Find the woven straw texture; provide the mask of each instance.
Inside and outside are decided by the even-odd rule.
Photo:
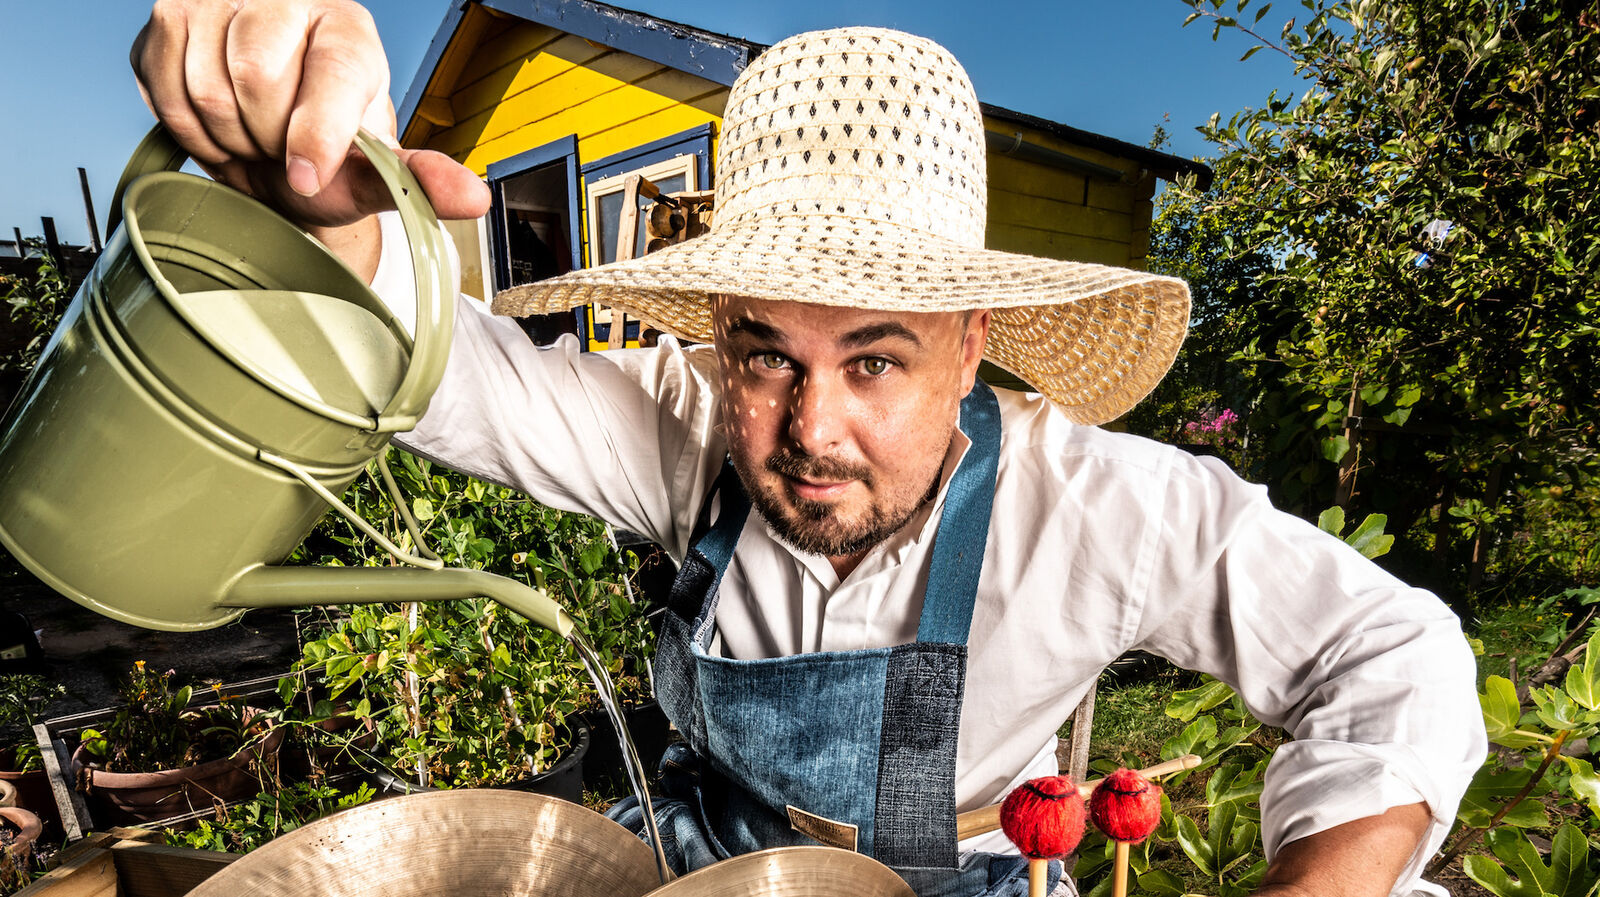
[[[718,293],[902,312],[993,309],[987,358],[1035,387],[1077,423],[1101,423],[1118,417],[1151,390],[1170,366],[1186,330],[1190,295],[1182,281],[1128,269],[1047,259],[983,249],[987,190],[982,115],[968,77],[947,51],[930,41],[887,29],[851,28],[801,34],[775,45],[752,62],[730,91],[717,158],[716,212],[710,233],[636,259],[586,269],[504,291],[493,300],[495,313],[517,315],[557,312],[592,301],[617,306],[672,334],[703,342],[713,338],[708,297]]]

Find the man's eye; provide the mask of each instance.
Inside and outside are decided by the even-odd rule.
[[[756,363],[762,368],[770,370],[780,370],[787,366],[787,358],[779,353],[762,353],[756,356]]]
[[[891,364],[888,360],[881,358],[865,358],[860,363],[860,368],[863,373],[875,377],[883,375],[889,371]]]

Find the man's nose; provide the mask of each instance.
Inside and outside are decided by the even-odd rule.
[[[788,435],[798,448],[811,455],[826,455],[842,441],[845,428],[845,399],[835,384],[830,383],[824,378],[805,376],[796,381],[790,399],[790,413]]]

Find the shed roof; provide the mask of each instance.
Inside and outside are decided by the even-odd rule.
[[[397,113],[402,127],[411,120],[444,53],[468,7],[473,3],[577,36],[730,87],[741,72],[767,45],[591,0],[454,0],[437,30]],[[1213,172],[1202,163],[1006,108],[984,103],[981,109],[986,116],[1036,129],[1084,146],[1139,162],[1168,181],[1182,174],[1194,174],[1202,190],[1209,186]]]

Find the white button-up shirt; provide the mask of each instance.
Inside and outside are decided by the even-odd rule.
[[[1454,615],[1433,595],[1407,586],[1310,524],[1271,508],[1264,488],[1241,481],[1222,463],[1140,438],[1072,424],[1038,396],[997,389],[1003,427],[996,490],[972,628],[954,789],[962,812],[996,802],[1029,777],[1056,774],[1056,732],[1107,663],[1133,648],[1232,684],[1260,719],[1294,734],[1275,754],[1261,799],[1267,855],[1291,840],[1402,804],[1426,801],[1435,822],[1397,894],[1425,888],[1412,880],[1446,835],[1460,797],[1487,748],[1474,686],[1474,661]],[[480,478],[513,486],[552,506],[591,514],[651,538],[680,560],[727,448],[718,426],[717,362],[707,347],[684,348],[668,337],[655,349],[581,353],[572,338],[539,349],[508,319],[494,318],[465,296],[458,311],[450,364],[426,416],[402,441],[412,450]],[[721,653],[738,659],[889,646],[914,640],[943,492],[934,502],[841,581],[825,558],[798,552],[775,537],[758,513],[751,513],[722,587],[716,622]],[[392,220],[385,222],[385,258],[372,286],[405,318],[413,302],[403,240]],[[1002,834],[963,841],[962,849],[1010,850]],[[958,437],[944,463],[945,484],[968,444]]]

